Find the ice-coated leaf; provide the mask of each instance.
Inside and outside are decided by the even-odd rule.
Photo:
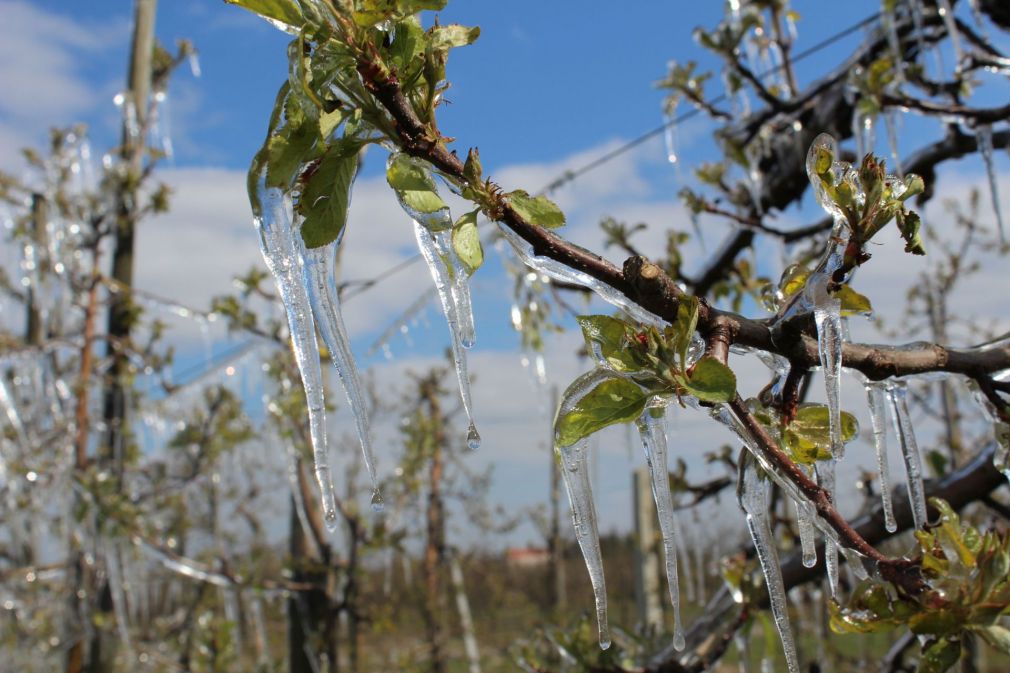
[[[423,10],[443,10],[448,0],[358,0],[355,4],[355,8],[353,12],[354,22],[361,26],[366,27],[375,25],[395,15],[400,16],[407,16]]]
[[[448,208],[437,192],[436,184],[430,172],[421,161],[410,157],[406,154],[398,153],[391,157],[387,167],[387,182],[397,193],[402,203],[405,207],[422,214],[434,213]],[[427,225],[431,222],[427,220],[423,223]]]
[[[785,430],[783,437],[784,445],[793,455],[795,461],[811,465],[815,460],[826,460],[831,458],[830,415],[828,406],[811,404],[800,406],[793,421]],[[841,412],[841,442],[848,443],[857,436],[859,428],[856,418],[847,412]]]
[[[635,362],[628,349],[628,335],[635,331],[632,326],[616,318],[604,315],[578,316],[577,321],[582,329],[588,350],[595,352],[611,366],[614,370],[624,372],[637,371],[641,367]]]
[[[435,26],[429,31],[431,47],[436,50],[446,49],[465,46],[471,44],[476,41],[480,34],[480,28],[463,26],[458,24],[450,24],[442,26]]]
[[[583,397],[569,410],[558,417],[555,429],[557,446],[569,446],[609,425],[633,421],[640,416],[648,399],[641,387],[629,380],[622,378],[610,378],[603,381]]]
[[[484,254],[477,228],[477,217],[479,209],[462,215],[453,226],[451,237],[451,243],[461,263],[465,266],[468,275],[472,275],[482,264],[484,260]]]
[[[987,643],[996,649],[1004,653],[1010,654],[1010,630],[1000,625],[992,625],[979,630],[979,634],[985,639]]]
[[[842,284],[834,294],[836,298],[840,301],[840,308],[842,315],[863,314],[867,314],[872,313],[873,309],[870,300],[865,296],[855,291],[848,284]]]
[[[323,156],[305,183],[297,207],[298,211],[304,218],[300,232],[306,247],[310,249],[325,246],[340,237],[346,222],[350,199],[350,191],[357,169],[358,162],[357,151],[360,145],[352,141],[346,141],[332,146]]]
[[[673,345],[680,359],[680,364],[682,368],[686,367],[687,354],[691,344],[693,335],[697,326],[699,311],[699,301],[697,297],[691,296],[685,296],[679,302],[676,319],[673,325],[674,337]]]
[[[508,202],[517,213],[530,223],[545,228],[556,228],[565,225],[565,216],[558,206],[545,196],[531,196],[523,190],[516,190],[507,195]]]
[[[278,22],[295,30],[301,27],[304,22],[304,18],[296,0],[224,0],[229,4],[235,4],[274,22]]]
[[[702,401],[717,403],[727,403],[733,398],[736,392],[736,376],[730,368],[712,357],[703,357],[694,366],[689,376],[679,381],[687,391]]]
[[[321,137],[319,122],[307,115],[297,97],[290,95],[290,86],[286,81],[278,91],[265,145],[255,161],[266,161],[266,186],[288,189],[292,183],[299,169],[310,160],[315,145]]]

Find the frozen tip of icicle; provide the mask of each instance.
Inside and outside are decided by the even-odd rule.
[[[678,651],[683,651],[686,646],[686,640],[684,634],[681,632],[677,632],[674,637],[673,644],[674,649]]]
[[[371,499],[371,506],[373,511],[378,513],[384,511],[384,501],[380,491],[377,488],[373,493]]]
[[[329,532],[333,532],[337,527],[338,518],[336,510],[328,506],[324,509],[324,522],[326,527]]]
[[[804,551],[802,558],[802,565],[807,568],[812,568],[816,566],[817,562],[817,557],[816,552],[811,554]]]
[[[482,439],[475,426],[472,422],[468,428],[467,437],[467,445],[470,450],[476,450],[480,447]]]
[[[599,644],[601,650],[605,650],[609,649],[612,643],[610,638],[601,634]]]

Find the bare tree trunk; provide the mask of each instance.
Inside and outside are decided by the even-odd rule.
[[[423,567],[426,592],[424,604],[424,612],[430,656],[430,670],[434,673],[447,673],[447,654],[445,650],[445,629],[442,621],[446,611],[446,604],[443,574],[446,558],[444,504],[441,488],[444,473],[443,448],[445,441],[444,420],[438,396],[437,379],[433,376],[422,382],[422,397],[428,408],[428,417],[432,425],[432,450],[429,466],[429,491],[426,512],[426,543]]]

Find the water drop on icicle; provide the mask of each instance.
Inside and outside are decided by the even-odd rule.
[[[738,487],[739,502],[746,515],[746,520],[764,576],[775,625],[779,633],[789,673],[800,673],[796,647],[789,620],[786,593],[774,537],[769,525],[768,516],[767,494],[769,482],[762,479],[756,463],[751,459],[745,459]]]
[[[677,131],[675,109],[667,112],[663,117],[664,127],[664,138],[667,161],[671,164],[677,164],[678,160],[677,147]]]
[[[960,36],[953,13],[953,9],[949,0],[939,0],[938,12],[942,15],[951,44],[955,59],[955,72],[960,72],[962,62],[964,55],[961,43]]]
[[[450,344],[462,402],[469,424],[467,435],[467,445],[471,450],[479,448],[481,440],[473,421],[470,387],[466,356],[462,340],[462,331],[460,325],[460,318],[451,288],[452,283],[449,268],[443,261],[443,250],[451,245],[448,239],[450,231],[433,232],[414,219],[414,231],[420,252],[428,267],[435,284],[450,334]]]
[[[326,345],[353,414],[365,464],[373,488],[372,507],[378,510],[382,510],[382,498],[379,492],[367,405],[363,388],[350,345],[350,341],[342,318],[340,298],[335,277],[336,254],[340,241],[340,237],[326,246],[313,249],[301,247],[305,262],[305,277],[316,325]]]
[[[902,383],[888,387],[887,396],[891,408],[893,428],[901,449],[906,471],[908,496],[910,501],[915,529],[922,529],[927,522],[927,512],[922,470],[922,462],[908,411],[906,389]]]
[[[904,176],[903,170],[899,154],[898,140],[897,119],[895,110],[888,110],[884,114],[885,129],[889,148],[894,164],[895,173],[903,180]]]
[[[325,423],[325,407],[322,376],[315,331],[308,293],[303,280],[302,264],[294,237],[300,235],[292,228],[292,203],[290,197],[279,189],[266,187],[265,169],[258,179],[256,202],[254,206],[255,224],[259,232],[261,251],[268,268],[273,276],[285,310],[294,353],[305,391],[315,474],[320,490],[324,521],[330,531],[338,525],[335,498],[328,460]]]
[[[875,449],[878,465],[880,495],[886,530],[892,532],[897,531],[897,524],[894,516],[890,485],[889,468],[887,452],[885,417],[886,412],[885,403],[885,393],[881,384],[874,384],[868,383],[866,387],[867,399],[870,412]]]
[[[609,649],[611,642],[609,633],[606,589],[595,505],[592,493],[588,465],[588,440],[584,438],[568,446],[558,446],[555,438],[556,450],[562,465],[561,471],[569,498],[576,537],[583,555],[593,588],[598,624],[600,649]],[[601,382],[619,375],[606,370],[596,369],[577,378],[568,388],[562,397],[557,414],[557,419],[567,413]]]
[[[996,170],[994,160],[994,151],[991,125],[981,125],[976,128],[975,133],[978,147],[984,162],[990,191],[992,206],[996,219],[1001,243],[1005,245],[1008,243],[1000,204]]]
[[[638,427],[644,447],[664,548],[665,564],[674,621],[674,649],[683,650],[685,646],[685,640],[680,608],[680,597],[677,558],[676,534],[674,520],[675,515],[670,487],[667,456],[668,446],[665,418],[665,403],[658,403],[647,407],[637,421]]]
[[[838,549],[832,538],[825,539],[824,556],[826,572],[832,597],[837,596],[839,570],[838,563]],[[835,460],[827,460],[818,462],[815,466],[816,477],[819,485],[834,499],[835,487]]]

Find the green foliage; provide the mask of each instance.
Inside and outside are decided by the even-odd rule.
[[[565,216],[558,206],[545,196],[530,196],[525,190],[515,190],[506,196],[507,201],[515,211],[527,221],[532,224],[546,228],[556,228],[565,225]]]
[[[477,216],[480,210],[475,210],[465,214],[459,218],[453,226],[451,238],[453,248],[460,260],[466,268],[469,274],[473,274],[482,264],[484,260],[484,254],[477,227]]]
[[[342,142],[334,143],[303,178],[304,184],[296,208],[304,218],[300,232],[307,248],[315,248],[324,246],[339,238],[346,224],[351,186],[357,171],[359,143],[350,138]]]
[[[404,205],[414,211],[425,214],[435,213],[449,209],[439,195],[435,181],[424,162],[403,153],[396,153],[391,157],[387,167],[386,177],[389,185],[393,188]],[[436,231],[446,228],[437,224],[437,218],[426,219],[425,223],[434,225],[429,227]]]
[[[856,587],[848,604],[843,607],[832,603],[831,627],[838,633],[867,633],[907,626],[923,643],[919,672],[945,672],[958,660],[963,639],[969,634],[977,635],[998,650],[1010,654],[1010,631],[1000,622],[1010,611],[1010,535],[994,531],[982,532],[973,526],[964,523],[946,502],[933,498],[930,503],[940,514],[937,524],[916,532],[925,589],[917,595],[898,594],[893,587],[868,580]]]
[[[555,429],[555,441],[558,446],[569,446],[609,425],[632,422],[640,416],[649,398],[640,386],[629,380],[616,375],[601,382],[587,394],[565,414],[559,416]]]

